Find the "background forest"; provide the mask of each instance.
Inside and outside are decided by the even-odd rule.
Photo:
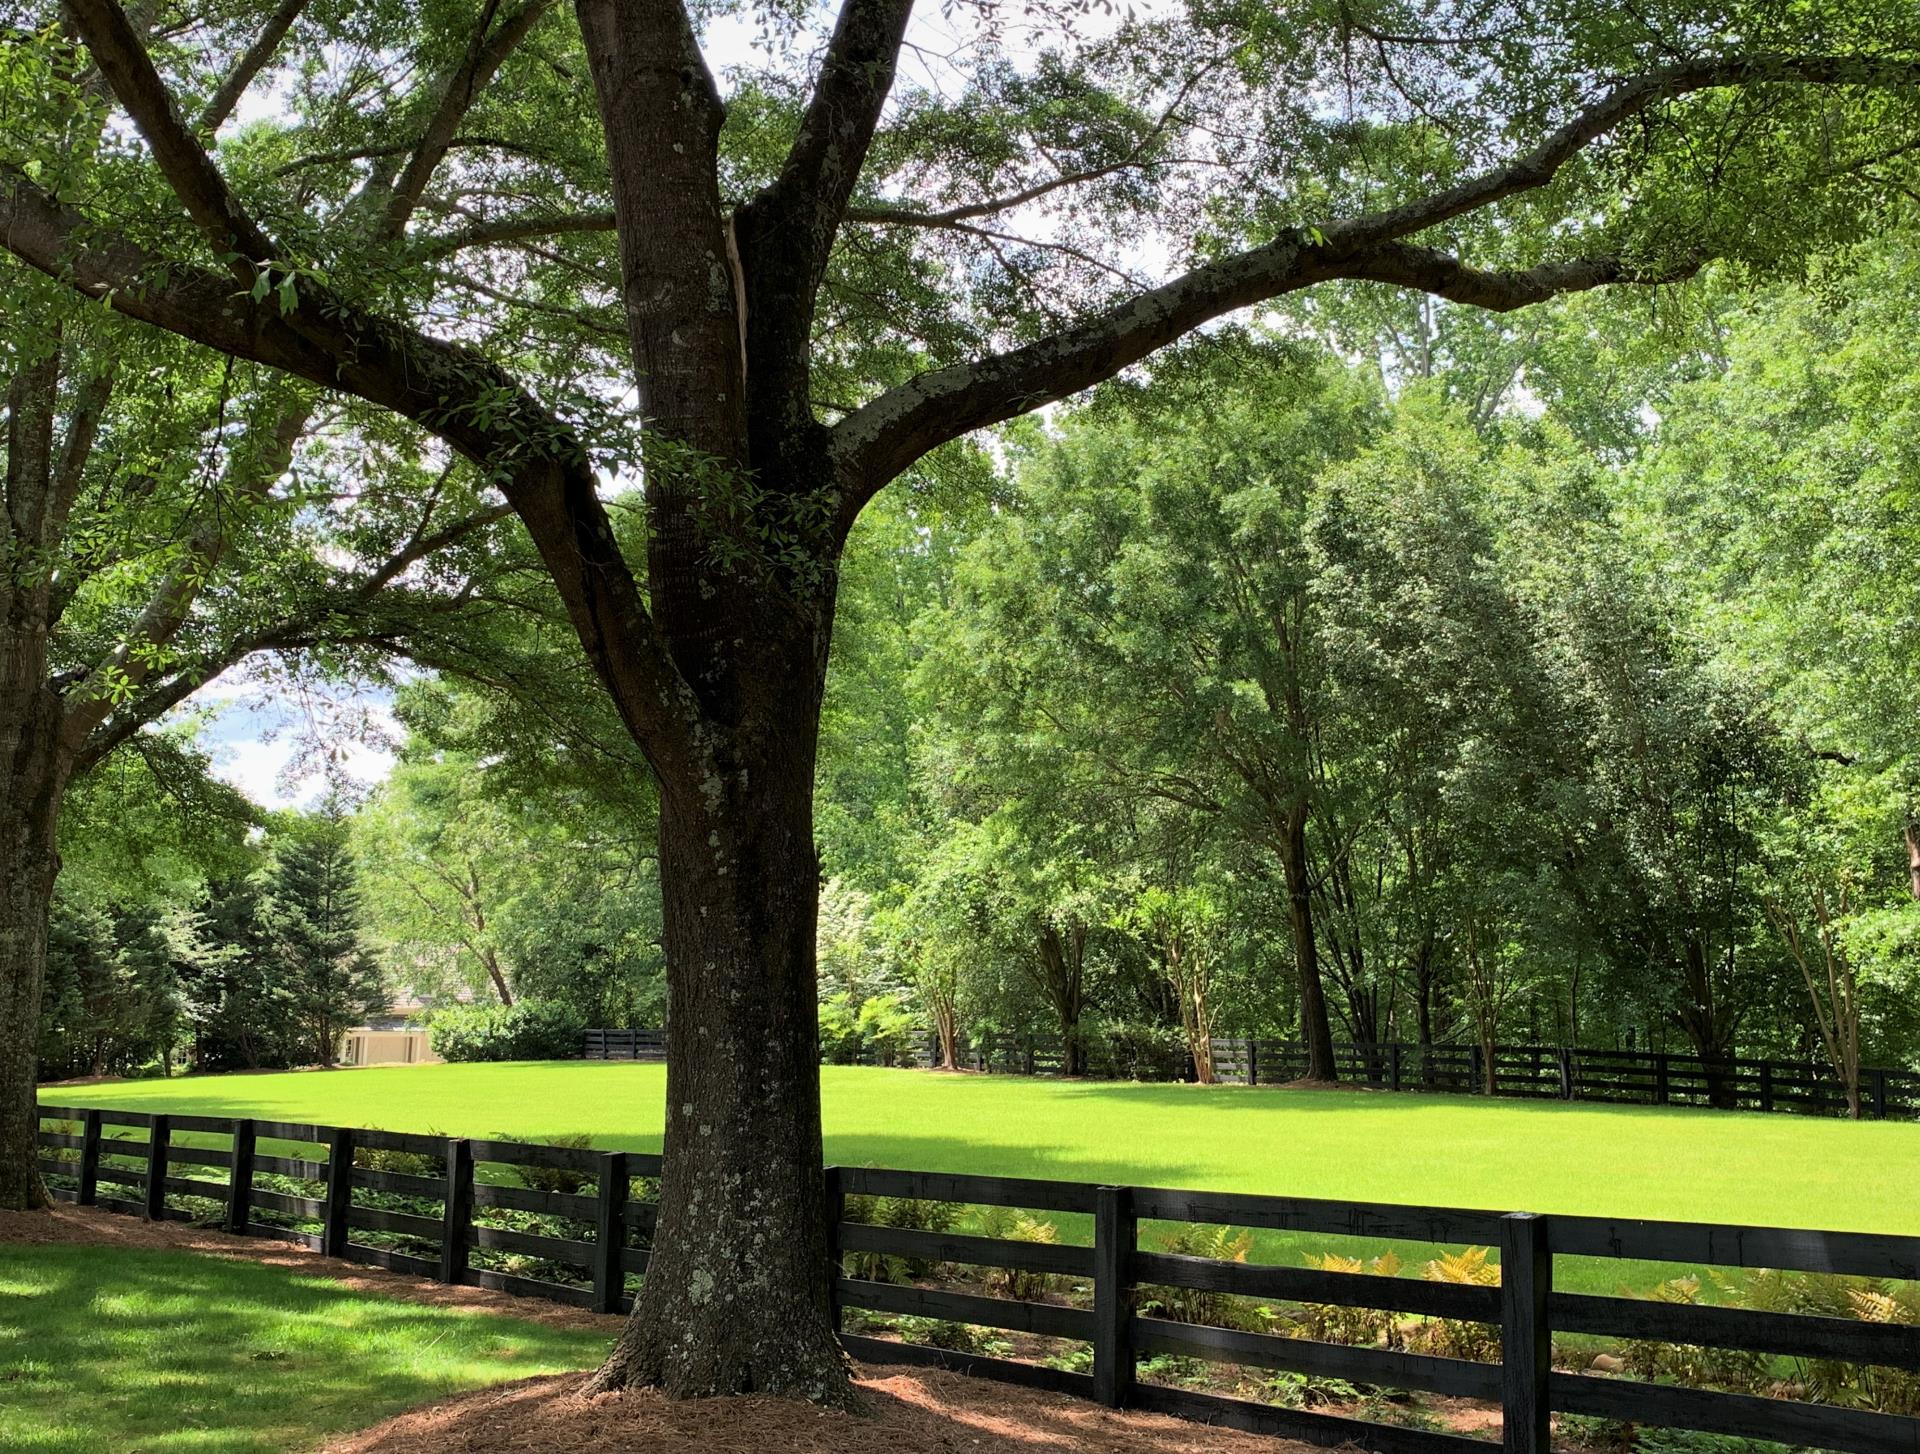
[[[1909,352],[1920,323],[1920,245],[1899,236],[1822,259],[1793,287],[1720,276],[1659,297],[1589,296],[1501,320],[1360,285],[1199,338],[1135,376],[942,461],[867,511],[845,560],[819,783],[821,1021],[826,1056],[891,1060],[1007,1033],[1059,1046],[1070,1066],[1158,1066],[1210,1079],[1209,1035],[1638,1047],[1818,1058],[1849,1082],[1862,1064],[1920,1066],[1920,562],[1912,497],[1920,484],[1920,394]],[[309,653],[299,668],[389,690],[406,739],[387,781],[340,788],[311,813],[264,813],[215,780],[194,717],[174,717],[77,787],[67,818],[41,1051],[43,1077],[325,1062],[341,1028],[394,1012],[430,1015],[443,1054],[511,1058],[570,1053],[584,1025],[657,1026],[666,1014],[651,807],[609,763],[627,739],[542,607],[462,616],[463,624],[404,670],[362,652]]]

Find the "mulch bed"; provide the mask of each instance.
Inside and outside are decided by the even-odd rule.
[[[761,1395],[676,1403],[648,1390],[584,1398],[582,1376],[549,1377],[481,1391],[418,1409],[324,1447],[320,1454],[586,1454],[839,1454],[1306,1454],[1307,1446],[1141,1413],[1114,1413],[1081,1401],[927,1368],[862,1368],[857,1383],[866,1412],[853,1416]]]
[[[583,1398],[584,1373],[547,1377],[481,1390],[413,1410],[324,1446],[321,1454],[627,1454],[640,1448],[651,1454],[1097,1454],[1308,1454],[1308,1446],[1143,1413],[1107,1411],[1087,1402],[932,1369],[860,1366],[856,1374],[865,1412],[855,1416],[759,1395],[676,1403],[648,1390]],[[549,1324],[618,1333],[624,1319],[473,1287],[452,1287],[320,1256],[294,1244],[62,1205],[48,1212],[0,1212],[0,1245],[78,1244],[185,1251],[254,1261],[324,1276],[353,1288],[430,1304],[467,1307]]]

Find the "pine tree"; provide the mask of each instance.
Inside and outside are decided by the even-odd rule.
[[[360,940],[360,902],[350,850],[345,812],[333,803],[300,824],[275,851],[259,916],[277,969],[278,987],[317,1064],[333,1065],[342,1032],[385,1005],[386,990],[376,962]]]

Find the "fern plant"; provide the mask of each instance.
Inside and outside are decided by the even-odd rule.
[[[981,1222],[982,1235],[1000,1240],[1042,1245],[1058,1245],[1058,1229],[1052,1222],[1036,1218],[1027,1212],[1001,1207],[991,1209]],[[995,1294],[1018,1300],[1037,1300],[1064,1286],[1066,1279],[1058,1275],[1034,1270],[992,1266],[986,1271],[985,1284]]]

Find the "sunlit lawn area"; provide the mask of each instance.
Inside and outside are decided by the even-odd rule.
[[[1920,1124],[1848,1122],[1788,1115],[1400,1094],[1099,1083],[832,1067],[821,1070],[828,1159],[841,1163],[1363,1200],[1920,1234]],[[663,1118],[664,1068],[656,1064],[555,1063],[457,1065],[132,1082],[44,1092],[45,1101],[476,1135],[506,1133],[535,1140],[584,1131],[605,1147],[657,1151]],[[1292,1260],[1320,1240],[1262,1238],[1257,1255]],[[1628,1269],[1615,1266],[1569,1276],[1567,1282],[1614,1285]]]
[[[0,1246],[0,1448],[11,1454],[122,1454],[126,1451],[190,1451],[194,1454],[273,1454],[310,1448],[329,1435],[369,1425],[410,1406],[484,1384],[592,1366],[605,1354],[607,1338],[489,1314],[359,1294],[331,1281],[281,1268],[182,1253],[75,1246]]]

